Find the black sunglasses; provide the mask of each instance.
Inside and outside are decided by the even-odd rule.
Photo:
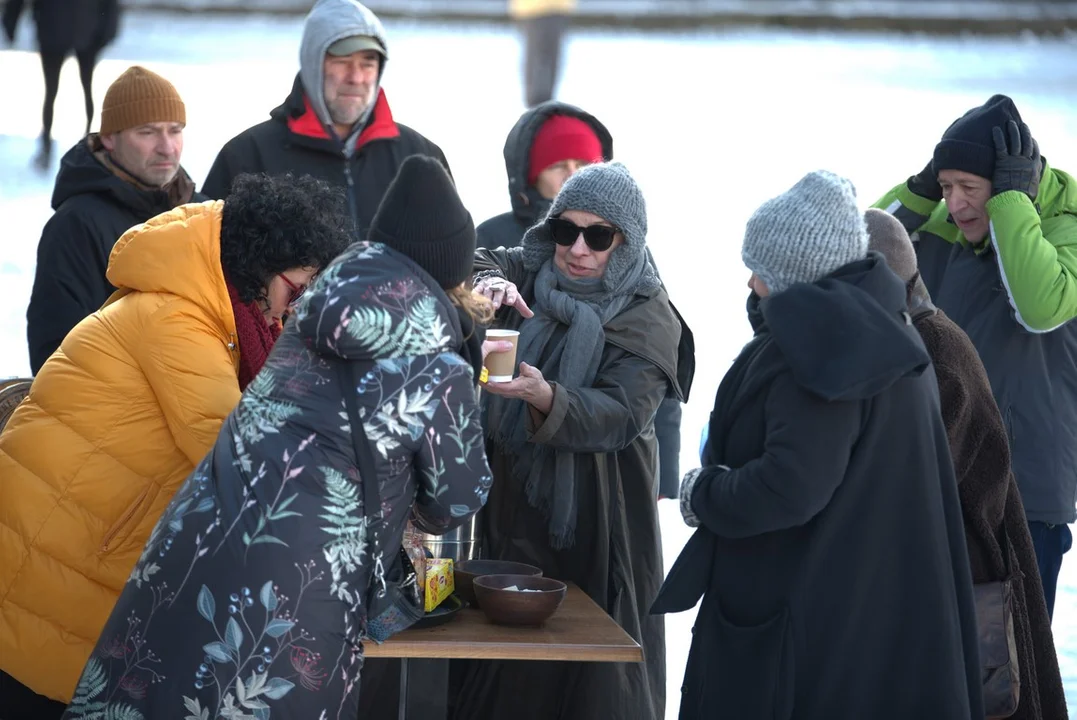
[[[610,248],[619,229],[611,226],[597,224],[581,227],[570,221],[557,217],[547,219],[546,224],[555,243],[564,246],[573,246],[582,232],[586,245],[595,252],[603,252]]]

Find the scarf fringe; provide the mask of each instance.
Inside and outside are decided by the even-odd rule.
[[[613,291],[594,281],[575,281],[561,275],[548,257],[542,263],[535,277],[534,317],[523,322],[516,357],[537,367],[549,381],[557,381],[568,388],[589,388],[598,372],[604,345],[604,325],[623,310],[632,300],[635,292],[653,280],[653,269],[648,276],[649,262],[632,268],[621,277],[622,283]],[[526,402],[488,395],[486,417],[489,437],[513,458],[512,475],[520,483],[529,505],[542,513],[548,523],[551,548],[562,550],[574,545],[578,510],[575,454],[528,442],[526,430]],[[553,347],[548,347],[560,326],[568,327]],[[533,261],[539,262],[538,248],[532,247]]]

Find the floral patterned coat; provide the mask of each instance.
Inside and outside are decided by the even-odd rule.
[[[404,525],[410,514],[422,530],[440,534],[462,523],[484,504],[492,480],[484,452],[472,368],[456,351],[463,343],[457,311],[433,280],[407,258],[379,244],[357,243],[330,265],[303,298],[270,357],[224,425],[213,450],[186,480],[157,524],[85,668],[64,718],[239,720],[356,718],[363,650],[366,592],[375,574],[397,560]],[[368,534],[361,484],[342,393],[356,391],[366,432],[375,452],[384,521]],[[359,387],[345,387],[338,374],[341,362],[352,363]]]

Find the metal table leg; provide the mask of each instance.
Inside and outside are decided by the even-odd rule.
[[[398,720],[447,720],[449,660],[409,659],[404,658],[401,662],[400,693],[398,712]]]
[[[407,720],[407,711],[408,707],[407,698],[408,694],[409,666],[409,662],[407,658],[401,659],[400,684],[400,689],[398,705],[398,720]]]

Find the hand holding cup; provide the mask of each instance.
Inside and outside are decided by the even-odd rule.
[[[544,378],[540,370],[521,361],[519,368],[519,376],[506,382],[490,382],[484,386],[487,391],[495,395],[523,400],[543,414],[548,414],[552,408],[554,393],[552,386]]]

